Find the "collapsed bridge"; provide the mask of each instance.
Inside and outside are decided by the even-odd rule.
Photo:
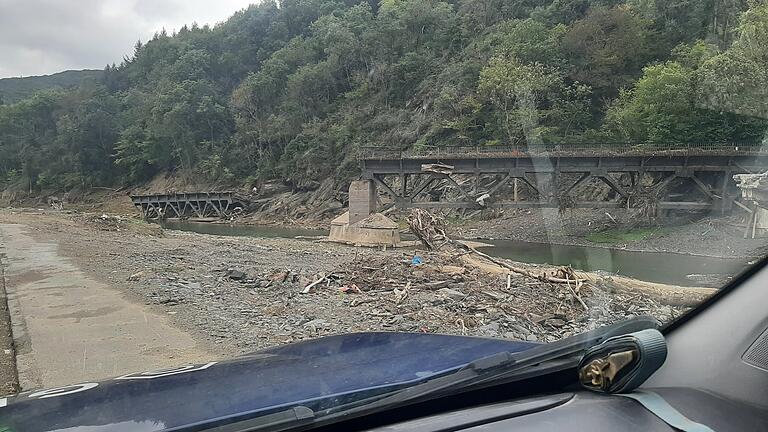
[[[353,185],[350,191],[350,210],[371,203],[370,194],[376,197],[378,188],[399,208],[452,208],[456,209],[509,208],[596,208],[637,207],[652,199],[656,209],[709,210],[730,211],[738,194],[733,179],[734,174],[763,172],[768,170],[768,149],[759,144],[719,144],[619,145],[606,143],[582,145],[531,145],[526,147],[468,146],[431,147],[403,151],[372,147],[362,148],[359,157],[364,185]],[[600,200],[585,200],[573,193],[578,188],[597,181],[606,184],[612,193]],[[429,193],[438,186],[455,190],[452,199]],[[513,187],[512,199],[500,196],[499,190]],[[487,179],[487,186],[481,186],[483,176]]]
[[[222,192],[202,192],[131,195],[132,202],[141,212],[144,219],[156,219],[196,217],[200,218],[211,217],[226,217],[234,212],[241,211],[247,208],[249,200],[233,191],[226,191]]]

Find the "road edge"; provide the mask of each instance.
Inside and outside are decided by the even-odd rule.
[[[6,254],[0,251],[0,350],[0,376],[0,393],[6,395],[18,393],[21,389],[19,382],[18,372],[16,360],[16,349],[8,297],[6,287],[5,266]]]

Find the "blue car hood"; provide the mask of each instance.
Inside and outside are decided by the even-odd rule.
[[[158,371],[132,374],[101,382],[86,383],[54,389],[24,393],[0,400],[0,431],[148,431],[171,430],[214,425],[261,415],[301,404],[317,410],[355,399],[362,392],[369,394],[395,386],[418,382],[461,367],[478,358],[504,351],[517,352],[532,348],[535,344],[505,340],[417,333],[355,333],[316,339],[272,348],[224,362],[214,362]]]

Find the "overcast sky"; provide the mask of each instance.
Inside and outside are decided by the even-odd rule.
[[[136,40],[146,41],[158,30],[165,28],[170,32],[188,23],[214,24],[225,20],[236,11],[246,7],[257,0],[0,0],[0,78],[48,74],[70,69],[102,69],[106,64],[119,63],[124,55],[131,54]]]

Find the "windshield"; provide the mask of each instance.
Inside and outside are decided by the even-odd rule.
[[[763,258],[768,247],[768,6],[761,1],[615,0],[353,0],[175,1],[59,4],[0,0],[0,344],[0,393],[36,401],[101,391],[123,401],[193,385],[211,394],[232,390],[232,403],[190,410],[147,402],[145,421],[170,427],[263,410],[267,413],[316,400],[324,409],[359,400],[389,386],[411,386],[498,352],[519,352],[640,316],[652,316],[662,326],[683,315]]]

